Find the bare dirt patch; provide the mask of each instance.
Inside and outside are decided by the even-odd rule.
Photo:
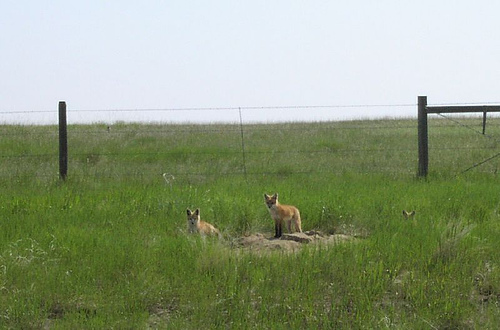
[[[320,244],[333,245],[348,242],[352,242],[357,239],[353,236],[338,234],[329,235],[318,231],[311,230],[303,233],[284,234],[278,239],[273,237],[272,234],[266,234],[258,233],[236,239],[232,243],[232,247],[259,252],[274,251],[292,252],[296,251],[305,245],[314,244],[318,245]]]

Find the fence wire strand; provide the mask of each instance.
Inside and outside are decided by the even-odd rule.
[[[465,129],[467,129],[475,133],[479,134],[485,138],[496,141],[498,140],[496,138],[481,131],[479,131],[468,125],[466,125],[457,120],[454,119],[449,116],[446,116],[440,113],[437,113],[437,115],[452,122]],[[461,171],[460,174],[463,174],[468,172],[473,169],[483,165],[495,159],[500,156],[500,153],[496,154],[476,163],[475,163],[464,170]],[[477,150],[482,148],[474,148],[474,150]],[[487,148],[490,149],[497,149],[495,148]]]

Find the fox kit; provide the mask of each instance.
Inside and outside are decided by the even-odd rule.
[[[218,229],[217,229],[212,225],[200,219],[200,210],[196,209],[193,213],[190,209],[187,209],[188,232],[193,233],[199,233],[202,235],[217,235],[220,237],[221,235]]]
[[[415,211],[408,212],[405,210],[403,210],[403,215],[405,219],[410,219],[414,217],[416,213]]]
[[[288,231],[290,233],[292,233],[292,222],[297,232],[302,232],[301,225],[301,220],[299,211],[295,206],[279,204],[278,199],[278,194],[276,193],[272,196],[264,194],[266,204],[268,208],[272,218],[275,222],[275,238],[278,238],[282,236],[282,230],[283,222],[286,222]]]

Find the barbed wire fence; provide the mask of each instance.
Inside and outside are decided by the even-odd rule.
[[[243,121],[245,111],[286,110],[343,109],[385,107],[412,107],[416,108],[417,104],[365,104],[361,105],[332,105],[181,108],[141,109],[73,109],[70,113],[89,113],[98,112],[129,113],[149,111],[154,112],[184,112],[203,111],[238,112],[239,123],[190,124],[186,123],[143,123],[148,127],[118,123],[83,125],[69,124],[70,156],[71,161],[70,170],[87,171],[84,167],[94,167],[93,176],[114,176],[105,166],[115,167],[119,163],[129,163],[120,175],[142,177],[148,175],[195,176],[252,175],[306,175],[316,173],[328,173],[339,174],[349,171],[364,173],[385,173],[415,175],[417,150],[416,135],[417,121],[411,120],[391,121],[383,120],[359,121],[326,121],[313,126],[301,123],[277,123],[261,124]],[[58,133],[57,128],[38,127],[29,125],[16,125],[22,128],[8,129],[6,124],[0,132],[0,140],[25,140],[26,135],[33,137],[38,144],[53,143],[52,152],[47,152],[50,148],[29,147],[25,144],[17,151],[1,152],[0,161],[5,164],[12,163],[7,168],[22,164],[36,163],[41,164],[50,163],[52,170],[42,171],[39,175],[54,176],[53,169],[59,155],[56,149]],[[431,127],[436,128],[460,127],[475,133],[494,143],[490,145],[442,145],[430,148],[434,153],[483,150],[487,152],[496,150],[498,141],[493,134],[483,134],[471,125],[453,117],[439,114],[444,121],[438,121]],[[402,144],[390,144],[382,142],[373,145],[365,140],[361,145],[349,140],[353,132],[361,131],[380,140],[390,130],[397,130],[406,142]],[[320,145],[306,146],[296,137],[297,133],[322,135],[333,140]],[[0,111],[0,122],[7,116],[28,116],[41,113],[57,116],[57,111],[41,110],[24,111]],[[464,173],[497,159],[500,152],[475,162],[466,168],[458,171]],[[190,150],[178,139],[186,139],[193,135],[202,136],[193,141],[194,145],[200,142],[212,142]],[[157,138],[165,144],[165,150],[159,150],[157,144],[152,148],[141,147],[140,142]],[[201,158],[218,160],[211,162],[215,165],[206,169],[192,163]],[[158,163],[150,174],[140,173],[145,168],[141,159],[150,163]],[[20,168],[17,172],[6,170],[0,172],[0,176],[22,175]],[[391,164],[393,155],[403,154],[406,160]],[[106,145],[111,140],[124,145],[120,147]],[[162,163],[169,163],[169,159],[176,159],[176,164],[162,167]],[[276,146],[268,147],[280,135]],[[231,144],[223,142],[229,135]],[[265,143],[256,143],[260,137]],[[258,162],[265,162],[264,166],[258,166]],[[301,163],[300,167],[289,163]],[[310,164],[317,162],[317,167]],[[176,141],[181,147],[175,146]]]

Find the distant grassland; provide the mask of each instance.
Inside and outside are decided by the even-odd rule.
[[[496,158],[463,174],[464,170],[499,152],[500,120],[488,120],[487,137],[480,134],[480,119],[458,119],[466,128],[444,119],[429,120],[430,172],[428,180],[417,180],[417,132],[415,120],[397,120],[249,125],[239,125],[161,125],[113,124],[108,132],[106,124],[68,126],[69,171],[66,183],[58,179],[58,140],[56,127],[0,126],[0,326],[7,328],[159,328],[188,329],[215,328],[496,328],[500,321],[500,190]],[[327,247],[306,246],[292,255],[277,251],[263,255],[234,248],[234,238],[260,231],[271,237],[274,228],[263,201],[263,193],[279,192],[281,202],[293,204],[301,210],[304,229],[357,236],[357,242]],[[185,209],[200,206],[202,217],[221,229],[225,240],[204,240],[186,234]],[[418,211],[415,219],[407,222],[401,215],[403,209]]]
[[[106,125],[69,125],[69,173],[73,176],[134,176],[155,178],[162,173],[190,176],[198,174],[205,176],[236,175],[246,172],[251,175],[272,174],[319,173],[380,173],[407,176],[417,172],[417,129],[416,120],[382,120],[378,121],[364,121],[254,125],[185,125],[155,125],[121,124],[111,125],[109,132]],[[489,119],[487,129],[488,136],[481,135],[481,121],[477,119],[459,119],[459,124],[449,120],[435,118],[430,120],[429,137],[430,157],[430,172],[439,175],[455,175],[494,154],[497,150],[500,133],[500,119]],[[58,136],[57,126],[0,126],[2,136],[0,147],[3,152],[1,174],[6,177],[33,175],[40,177],[52,177],[57,170]],[[493,161],[479,167],[475,172],[495,172],[498,162]]]

